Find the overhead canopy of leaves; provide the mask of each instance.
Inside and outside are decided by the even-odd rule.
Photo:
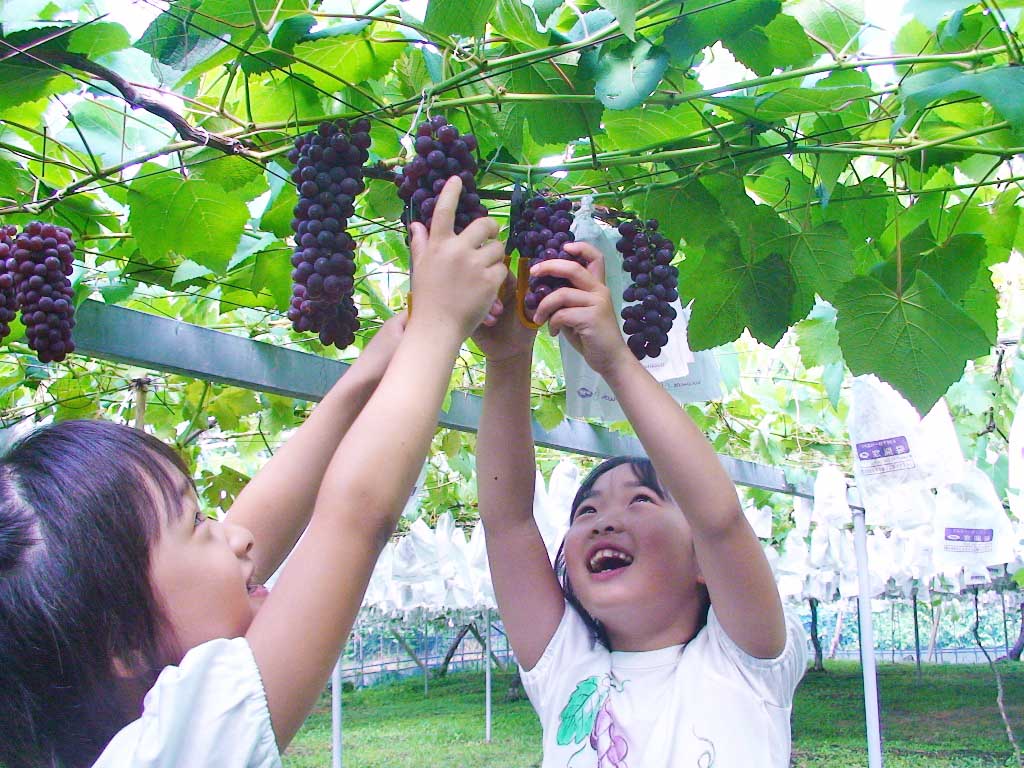
[[[688,337],[694,350],[762,341],[815,381],[802,430],[841,429],[843,373],[877,373],[924,410],[961,378],[966,362],[985,357],[1001,334],[994,274],[1024,242],[1019,213],[1019,156],[1024,150],[1024,89],[1019,14],[1007,13],[1008,29],[981,4],[962,0],[907,3],[913,18],[893,36],[893,54],[880,61],[863,50],[866,13],[860,0],[752,0],[640,3],[633,0],[430,0],[423,19],[398,0],[379,5],[366,17],[327,16],[313,0],[178,0],[157,13],[143,33],[115,13],[102,17],[85,1],[33,2],[0,5],[4,53],[0,66],[0,222],[21,224],[37,217],[72,227],[78,241],[78,294],[325,354],[352,357],[386,317],[404,305],[409,258],[390,174],[409,154],[407,136],[427,115],[442,114],[477,137],[484,200],[503,224],[514,183],[573,196],[594,195],[612,223],[625,214],[656,219],[677,245],[681,296],[692,303]],[[286,153],[296,136],[323,120],[364,115],[372,119],[371,176],[350,228],[360,245],[356,295],[366,328],[351,351],[327,351],[288,324],[294,195]],[[767,417],[753,400],[780,398],[779,415],[792,397],[741,378],[735,352],[722,376],[735,382],[718,418],[695,414],[720,449],[773,461],[802,451],[802,443],[752,425]],[[18,356],[0,375],[0,403],[33,402],[42,386],[60,395],[62,416],[114,407],[98,379],[72,388],[66,369],[39,367]],[[202,404],[224,427],[293,426],[304,412],[293,404],[218,390]],[[553,426],[563,417],[565,385],[555,344],[538,341],[533,413]],[[199,411],[199,390],[167,393],[166,430],[173,435]],[[214,466],[209,472],[210,500],[228,498],[241,476]],[[444,444],[454,471],[471,470],[471,442],[460,437]],[[479,388],[480,360],[468,354],[452,388]],[[721,85],[722,48],[747,70]],[[172,122],[146,99],[164,104],[180,120]],[[25,351],[16,323],[10,349]],[[842,451],[820,434],[821,453]],[[452,490],[446,502],[472,505]]]

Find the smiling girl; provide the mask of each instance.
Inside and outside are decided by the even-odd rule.
[[[594,469],[580,487],[570,511],[570,525],[553,569],[533,516],[534,454],[530,423],[530,375],[534,335],[504,311],[495,327],[480,329],[474,337],[487,358],[487,377],[477,450],[480,507],[495,593],[508,636],[521,667],[524,686],[543,724],[544,768],[725,768],[788,767],[790,756],[790,716],[793,693],[806,667],[806,640],[801,624],[785,616],[769,565],[744,515],[734,487],[709,443],[680,407],[635,358],[622,339],[603,277],[602,255],[587,243],[568,243],[565,250],[584,259],[586,266],[566,260],[547,260],[534,267],[531,275],[564,278],[571,283],[543,299],[533,317],[554,335],[562,333],[608,383],[650,458],[612,458]]]

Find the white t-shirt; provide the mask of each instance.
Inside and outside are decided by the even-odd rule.
[[[246,639],[215,639],[189,650],[179,666],[167,667],[162,671],[153,687],[145,696],[142,716],[119,731],[104,750],[93,768],[280,768],[281,762],[272,728],[266,697],[256,661]]]
[[[707,624],[688,644],[644,652],[610,652],[594,640],[579,614],[566,604],[564,617],[535,668],[522,672],[523,685],[543,725],[543,768],[789,768],[791,742],[790,719],[794,691],[807,666],[807,638],[800,621],[787,614],[787,646],[777,659],[761,660],[742,652],[726,634],[711,609]]]

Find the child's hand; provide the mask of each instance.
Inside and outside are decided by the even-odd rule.
[[[547,322],[552,336],[562,333],[583,356],[594,371],[605,376],[618,365],[636,360],[622,339],[609,291],[604,282],[603,257],[597,249],[588,243],[576,242],[564,244],[565,251],[586,261],[587,267],[562,258],[543,261],[531,268],[531,277],[545,276],[565,278],[570,281],[571,286],[558,289],[545,298],[534,313],[534,321],[541,324]]]
[[[420,222],[413,222],[410,226],[413,268],[413,289],[416,299],[410,323],[417,326],[421,323],[435,331],[440,328],[450,328],[463,341],[485,317],[495,299],[498,288],[508,271],[503,262],[504,248],[502,243],[494,239],[499,230],[497,223],[490,217],[474,220],[457,236],[453,230],[455,213],[462,185],[458,176],[452,176],[438,196],[430,232]]]
[[[500,362],[521,356],[531,356],[536,332],[521,323],[511,302],[515,301],[515,278],[510,274],[504,282],[505,295],[511,298],[507,306],[500,298],[495,301],[483,322],[474,332],[472,337],[489,362]]]
[[[407,314],[404,310],[385,321],[371,340],[361,352],[353,366],[376,382],[380,380],[403,336],[407,320]]]

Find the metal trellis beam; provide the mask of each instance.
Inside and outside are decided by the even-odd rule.
[[[77,310],[75,336],[77,351],[88,356],[209,381],[311,401],[319,401],[350,366],[346,363],[147,313],[87,299]],[[536,444],[567,452],[596,457],[644,454],[644,450],[636,438],[615,433],[583,421],[568,418],[549,431],[533,420],[532,429]],[[814,492],[807,484],[790,482],[782,469],[725,456],[719,457],[735,484],[812,498]],[[481,411],[481,397],[454,391],[448,411],[440,413],[439,423],[446,428],[477,432]]]

